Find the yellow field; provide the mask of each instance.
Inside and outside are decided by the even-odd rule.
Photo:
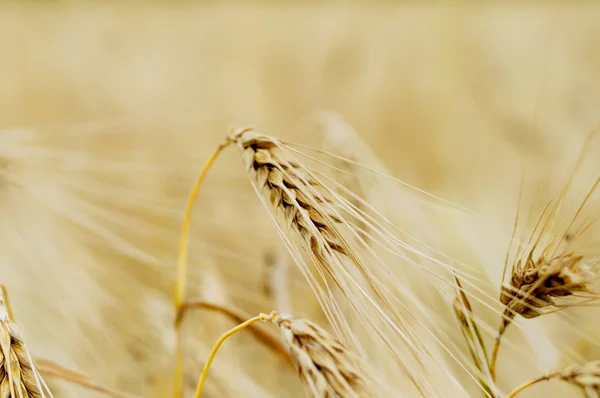
[[[322,145],[316,127],[317,116],[326,109],[342,114],[397,178],[479,213],[478,221],[450,218],[438,232],[439,249],[476,265],[497,286],[516,210],[538,209],[562,187],[586,137],[600,121],[600,6],[591,3],[482,5],[468,3],[438,4],[255,3],[48,3],[0,3],[0,281],[8,287],[16,318],[34,354],[87,374],[100,383],[146,397],[169,397],[174,337],[172,299],[179,230],[186,196],[202,164],[231,127],[253,125],[266,134],[315,147]],[[270,311],[274,303],[263,291],[264,253],[279,249],[276,232],[249,184],[236,149],[229,149],[217,162],[201,192],[192,229],[190,296],[232,304],[252,314]],[[526,322],[525,331],[511,330],[512,345],[500,357],[499,385],[505,391],[553,367],[579,360],[599,360],[597,310],[588,309]],[[301,397],[304,391],[294,372],[283,369],[279,358],[257,344],[248,332],[227,342],[215,361],[206,396]],[[186,326],[187,383],[192,391],[211,345],[232,323],[216,314],[201,313]],[[292,271],[294,314],[325,323],[324,317],[298,271]],[[600,142],[593,141],[573,190],[579,200],[597,177]],[[576,396],[576,390],[554,381],[521,396]],[[96,397],[85,390],[49,378],[57,396]],[[482,396],[457,364],[449,366],[472,396]],[[497,322],[491,313],[483,316],[493,329]],[[397,198],[398,213],[412,212]],[[518,206],[518,190],[524,180],[523,201]],[[507,234],[488,241],[497,228]],[[419,226],[405,225],[409,235]],[[600,203],[593,197],[590,212]]]

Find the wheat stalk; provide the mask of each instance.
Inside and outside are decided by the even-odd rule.
[[[457,294],[453,303],[453,308],[456,316],[460,323],[461,331],[466,342],[474,364],[479,373],[478,378],[478,382],[488,397],[496,397],[493,388],[494,384],[491,373],[485,344],[473,313],[473,310],[469,300],[461,284],[459,279],[455,276]]]

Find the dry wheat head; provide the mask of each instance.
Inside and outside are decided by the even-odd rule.
[[[324,249],[316,238],[314,232],[318,232],[324,239],[328,248],[342,254],[346,254],[345,249],[338,240],[337,234],[328,222],[329,220],[340,221],[336,215],[328,211],[325,206],[315,206],[315,202],[325,202],[321,195],[311,195],[320,184],[304,171],[299,165],[283,156],[279,156],[276,150],[278,144],[273,139],[250,130],[241,130],[233,133],[231,137],[233,141],[239,145],[243,152],[244,163],[248,171],[253,171],[257,187],[262,193],[265,189],[269,192],[271,205],[284,214],[289,226],[296,231],[308,244],[316,255]],[[316,227],[317,231],[312,231]]]
[[[594,280],[593,268],[584,262],[582,256],[577,256],[571,253],[567,253],[548,260],[543,256],[534,261],[530,255],[524,263],[519,260],[513,270],[509,286],[502,286],[501,302],[512,312],[520,315],[527,319],[536,317],[557,308],[556,299],[565,298],[576,293],[589,293],[588,284]]]
[[[366,397],[363,372],[358,367],[355,359],[341,342],[319,326],[305,319],[294,319],[290,317],[277,317],[272,321],[280,327],[284,341],[288,347],[293,361],[305,386],[309,396],[318,398],[349,397]]]

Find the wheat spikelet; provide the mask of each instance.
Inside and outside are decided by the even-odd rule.
[[[11,318],[8,307],[5,300],[6,295],[3,292],[0,297],[0,398],[43,398],[52,396],[50,392],[45,393],[42,379],[33,361],[21,336]]]
[[[305,319],[294,319],[290,317],[278,317],[272,320],[281,328],[283,339],[290,351],[291,356],[308,393],[313,397],[319,398],[332,397],[366,397],[364,377],[346,347],[339,341],[319,326]]]

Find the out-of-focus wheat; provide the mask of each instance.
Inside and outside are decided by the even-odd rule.
[[[0,296],[0,397],[5,398],[39,398],[52,397],[52,394],[43,380],[26,346],[24,341],[12,320],[12,316],[7,301],[6,291],[2,285]]]
[[[584,394],[586,398],[596,398],[600,397],[600,361],[595,361],[580,365],[574,365],[567,367],[555,372],[549,373],[533,380],[526,382],[508,394],[507,398],[512,398],[524,390],[540,382],[554,379],[561,380],[579,388]]]

